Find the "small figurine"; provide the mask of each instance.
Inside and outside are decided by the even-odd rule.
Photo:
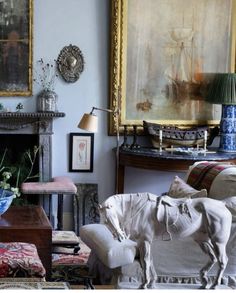
[[[18,103],[16,107],[16,111],[19,112],[24,109],[24,107],[22,103]]]

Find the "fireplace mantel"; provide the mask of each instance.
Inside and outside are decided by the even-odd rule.
[[[0,112],[0,134],[11,135],[17,134],[38,135],[38,143],[40,147],[39,161],[39,165],[40,181],[47,181],[51,180],[51,160],[52,156],[51,154],[52,144],[53,124],[53,120],[56,118],[65,117],[65,113],[59,112]],[[21,143],[21,141],[18,142]]]
[[[52,122],[54,118],[64,117],[66,113],[60,112],[0,112],[0,133],[12,132],[28,134],[41,133],[45,133],[52,134]]]

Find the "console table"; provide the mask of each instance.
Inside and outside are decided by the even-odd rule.
[[[52,228],[50,223],[44,211],[41,206],[35,206],[11,206],[0,218],[0,242],[25,242],[35,244],[40,258],[46,270],[46,277],[49,281],[51,274],[51,260],[52,238]]]
[[[124,187],[125,167],[129,166],[132,167],[152,170],[171,171],[187,171],[190,165],[197,161],[211,161],[228,162],[236,165],[236,153],[231,153],[217,152],[215,148],[209,149],[209,152],[196,154],[196,155],[184,153],[179,153],[174,151],[170,152],[165,151],[159,152],[159,149],[149,148],[130,149],[128,148],[124,149],[120,148],[119,152],[118,173],[118,193],[124,193]]]

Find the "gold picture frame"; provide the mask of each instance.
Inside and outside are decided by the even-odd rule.
[[[136,124],[140,130],[144,120],[155,123],[181,126],[204,125],[217,125],[220,119],[221,105],[215,105],[207,104],[204,100],[208,84],[214,72],[235,72],[235,16],[236,0],[217,1],[203,0],[172,0],[168,1],[156,0],[112,0],[111,11],[111,37],[110,72],[110,96],[109,101],[111,110],[120,108],[119,130],[123,132],[123,125],[128,125],[128,133]],[[109,125],[109,135],[115,135],[117,127],[116,115],[110,114]],[[182,64],[184,54],[189,54],[189,60]],[[183,70],[184,66],[192,70],[191,74]],[[178,73],[177,66],[179,61],[179,68],[183,67]],[[185,53],[181,52],[187,48]],[[191,75],[191,83],[189,77]]]
[[[33,0],[4,0],[0,2],[0,96],[32,96],[32,36],[33,14]]]

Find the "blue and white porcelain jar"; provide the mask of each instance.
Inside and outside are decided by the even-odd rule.
[[[220,146],[219,151],[226,152],[236,152],[236,105],[222,105],[222,114],[220,128]]]

